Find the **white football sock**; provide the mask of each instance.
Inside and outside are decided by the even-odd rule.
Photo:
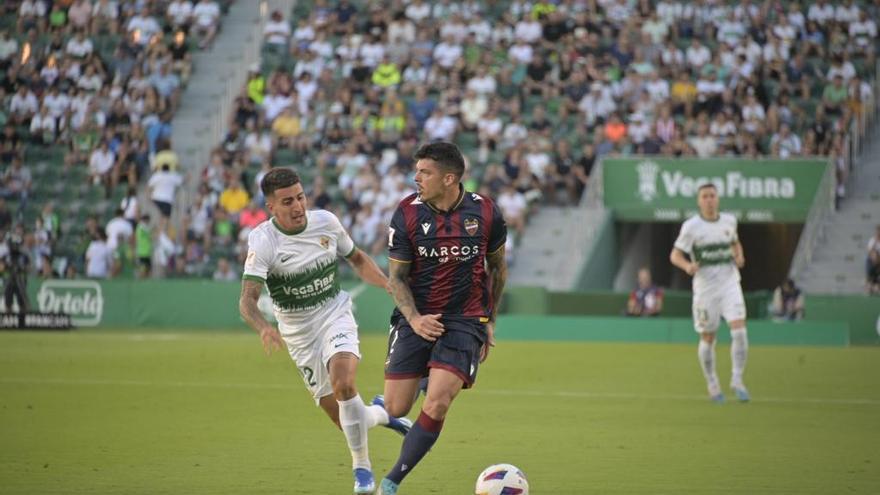
[[[364,409],[365,418],[367,423],[367,427],[371,428],[377,425],[387,425],[390,420],[389,415],[383,407],[376,405],[366,405]]]
[[[698,357],[702,371],[707,383],[707,386],[712,390],[717,390],[719,386],[718,383],[718,378],[715,365],[715,342],[709,343],[702,339],[700,339],[698,347]]]
[[[745,327],[731,331],[731,349],[732,371],[732,377],[731,382],[733,386],[738,386],[743,384],[743,375],[747,360],[748,350],[748,344],[747,331]]]
[[[368,446],[368,425],[372,420],[373,415],[368,413],[359,394],[352,398],[344,401],[338,401],[340,425],[345,436],[351,453],[354,469],[360,468],[371,469]]]

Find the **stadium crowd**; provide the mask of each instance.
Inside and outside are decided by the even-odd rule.
[[[46,277],[83,275],[102,278],[139,271],[145,275],[155,247],[168,238],[163,221],[153,222],[139,213],[136,193],[147,186],[155,199],[157,168],[174,166],[177,158],[170,149],[171,119],[192,69],[191,51],[196,45],[207,49],[219,26],[222,8],[217,1],[26,0],[1,2],[0,7],[0,154],[3,164],[0,207],[0,238],[17,232],[23,237],[31,272]]]
[[[838,165],[838,196],[844,196],[846,135],[862,114],[875,109],[872,95],[880,2],[713,1],[619,0],[500,1],[402,0],[374,2],[312,0],[298,2],[293,13],[273,12],[265,26],[261,63],[252,67],[230,118],[229,131],[202,170],[190,176],[199,181],[197,197],[188,207],[179,235],[162,226],[135,237],[135,260],[154,248],[168,254],[158,259],[172,276],[202,275],[233,270],[242,260],[247,231],[265,218],[258,183],[270,166],[294,166],[304,176],[312,204],[338,213],[359,246],[376,256],[383,251],[385,227],[397,201],[411,190],[411,155],[419,142],[441,139],[457,142],[469,158],[468,188],[495,196],[511,227],[511,244],[523,231],[531,211],[543,204],[571,205],[581,200],[596,160],[609,155],[656,154],[671,156],[830,156]],[[17,25],[0,33],[0,67],[4,71],[2,107],[7,124],[0,142],[5,157],[20,154],[19,147],[62,143],[70,148],[64,171],[89,163],[89,179],[110,190],[147,187],[151,164],[167,144],[176,96],[189,71],[189,52],[174,43],[211,39],[217,28],[205,28],[195,10],[215,2],[59,1],[20,1]],[[26,164],[8,166],[3,197],[27,199]],[[100,57],[94,45],[102,33],[117,33],[110,57]],[[138,228],[138,213],[130,207],[121,213]],[[42,220],[51,240],[57,237],[58,225]],[[84,255],[85,242],[73,254]]]

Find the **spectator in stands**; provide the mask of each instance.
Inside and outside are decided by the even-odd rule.
[[[212,42],[219,26],[219,20],[221,12],[218,3],[212,0],[199,0],[193,9],[194,27],[194,33],[201,37],[199,43],[199,47],[203,49],[207,48]]]
[[[163,227],[171,215],[172,211],[172,206],[174,202],[177,190],[183,183],[183,177],[177,172],[171,170],[169,164],[163,164],[158,171],[154,172],[150,178],[148,184],[150,191],[150,198],[159,210],[163,221],[159,224]]]
[[[13,199],[19,201],[19,209],[23,209],[31,193],[32,183],[32,176],[29,168],[23,165],[23,162],[20,156],[15,156],[12,160],[11,165],[3,172],[2,179],[2,188],[0,188],[0,196],[6,199]]]
[[[130,222],[125,218],[125,211],[121,208],[117,208],[113,218],[107,224],[105,228],[107,239],[107,245],[111,251],[116,252],[120,243],[127,244],[130,242],[134,234],[134,228]]]
[[[167,23],[171,26],[173,30],[179,30],[185,33],[188,32],[192,21],[193,5],[191,1],[187,0],[173,0],[168,3],[165,16]]]
[[[109,147],[109,143],[103,139],[90,155],[89,162],[89,176],[90,182],[94,185],[104,185],[109,197],[111,189],[115,184],[114,177],[114,166],[116,162],[116,155]]]
[[[787,158],[799,156],[802,151],[802,143],[799,137],[791,132],[788,124],[784,123],[780,125],[779,132],[773,135],[770,143],[772,155],[782,158]]]
[[[880,225],[877,225],[874,236],[872,236],[867,245],[866,270],[866,286],[869,294],[880,294]]]
[[[626,316],[658,316],[661,312],[663,308],[663,304],[664,294],[662,289],[653,284],[651,274],[647,267],[643,267],[638,272],[638,287],[631,292],[627,302]]]
[[[497,198],[498,205],[506,222],[518,235],[523,235],[526,224],[525,218],[528,211],[528,204],[524,195],[520,192],[511,184],[506,184]]]
[[[114,251],[108,246],[106,233],[103,228],[99,228],[89,245],[85,254],[86,262],[86,277],[104,279],[110,277],[111,268],[113,263]]]
[[[796,321],[802,319],[804,315],[804,296],[800,288],[798,288],[792,279],[786,279],[781,285],[774,290],[771,306],[771,314],[775,320],[786,321]]]
[[[217,261],[217,266],[212,276],[213,280],[218,281],[231,282],[240,280],[240,275],[231,266],[228,259],[225,257],[220,257]]]
[[[250,200],[249,194],[242,186],[241,181],[238,177],[233,175],[230,179],[226,188],[221,194],[219,198],[219,204],[226,212],[230,214],[232,221],[237,221],[239,214],[249,204]]]
[[[822,104],[824,105],[825,111],[828,115],[838,116],[842,114],[843,109],[848,97],[848,90],[844,85],[842,73],[833,75],[833,82],[825,86],[822,96]]]

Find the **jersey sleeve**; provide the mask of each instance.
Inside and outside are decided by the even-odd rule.
[[[265,282],[270,268],[273,256],[272,248],[264,233],[258,230],[252,230],[248,236],[248,252],[244,266],[242,280],[252,280],[261,282]]]
[[[389,258],[396,261],[408,263],[413,261],[413,248],[406,228],[407,226],[402,207],[398,207],[393,216],[389,227],[388,242]]]
[[[334,214],[327,212],[329,219],[330,229],[337,241],[337,255],[348,258],[355,253],[356,247],[354,242],[339,220]]]
[[[730,219],[732,230],[732,243],[735,243],[739,241],[738,234],[738,222],[735,216],[731,215],[730,214],[731,221]]]
[[[686,221],[682,226],[679,234],[674,244],[674,247],[688,254],[692,254],[693,241],[693,237],[690,227],[689,229],[690,223]]]
[[[492,222],[489,234],[488,249],[488,253],[493,253],[497,251],[505,245],[507,237],[507,227],[504,218],[497,205],[493,201],[492,206]]]

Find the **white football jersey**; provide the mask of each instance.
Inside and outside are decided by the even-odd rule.
[[[707,291],[740,281],[740,275],[734,261],[734,255],[733,244],[738,241],[737,230],[737,220],[733,215],[726,213],[721,213],[716,221],[708,221],[697,215],[690,218],[684,222],[674,247],[690,255],[692,261],[698,262],[700,266],[693,278],[693,289],[694,293]]]
[[[245,264],[243,278],[265,282],[272,300],[276,317],[290,326],[304,328],[321,320],[327,312],[332,312],[342,303],[347,303],[348,295],[340,289],[338,274],[338,256],[350,257],[355,251],[354,243],[334,214],[323,210],[307,211],[307,224],[303,230],[295,232],[284,231],[273,218],[262,223],[251,231],[248,238],[248,253]],[[345,301],[338,301],[339,297],[344,297]]]

